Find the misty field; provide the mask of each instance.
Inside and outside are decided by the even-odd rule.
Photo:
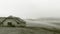
[[[60,34],[60,25],[55,25],[55,22],[54,24],[46,22],[34,21],[26,20],[26,27],[0,27],[0,34]],[[60,24],[60,23],[59,22],[59,24]]]
[[[26,28],[24,27],[25,28],[21,27],[0,27],[0,34],[60,34],[59,32],[52,31],[44,29],[45,28],[41,28],[29,27],[31,28],[27,27]]]

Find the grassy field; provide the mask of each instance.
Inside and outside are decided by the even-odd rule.
[[[19,27],[0,27],[0,34],[60,34],[59,32],[56,32],[44,29],[45,28],[32,28],[34,27],[29,28],[25,27],[27,28],[23,27],[25,28]]]

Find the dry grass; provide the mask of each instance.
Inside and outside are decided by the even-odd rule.
[[[51,31],[44,28],[32,28],[34,27],[28,28],[24,28],[26,27],[22,28],[24,27],[0,27],[0,34],[60,34],[59,32],[56,32],[51,30]]]

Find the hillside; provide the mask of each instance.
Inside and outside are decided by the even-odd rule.
[[[0,34],[60,34],[60,26],[58,25],[46,22],[39,21],[33,20],[25,20],[26,22],[26,27],[0,27]]]
[[[53,31],[42,28],[35,28],[31,27],[29,28],[25,27],[27,28],[17,27],[0,27],[0,34],[60,34],[60,32]]]

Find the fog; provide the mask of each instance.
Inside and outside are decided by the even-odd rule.
[[[0,17],[3,16],[1,17],[6,16],[7,16],[11,15],[23,18],[25,19],[26,18],[36,18],[47,17],[51,17],[60,18],[60,0],[0,0]]]

